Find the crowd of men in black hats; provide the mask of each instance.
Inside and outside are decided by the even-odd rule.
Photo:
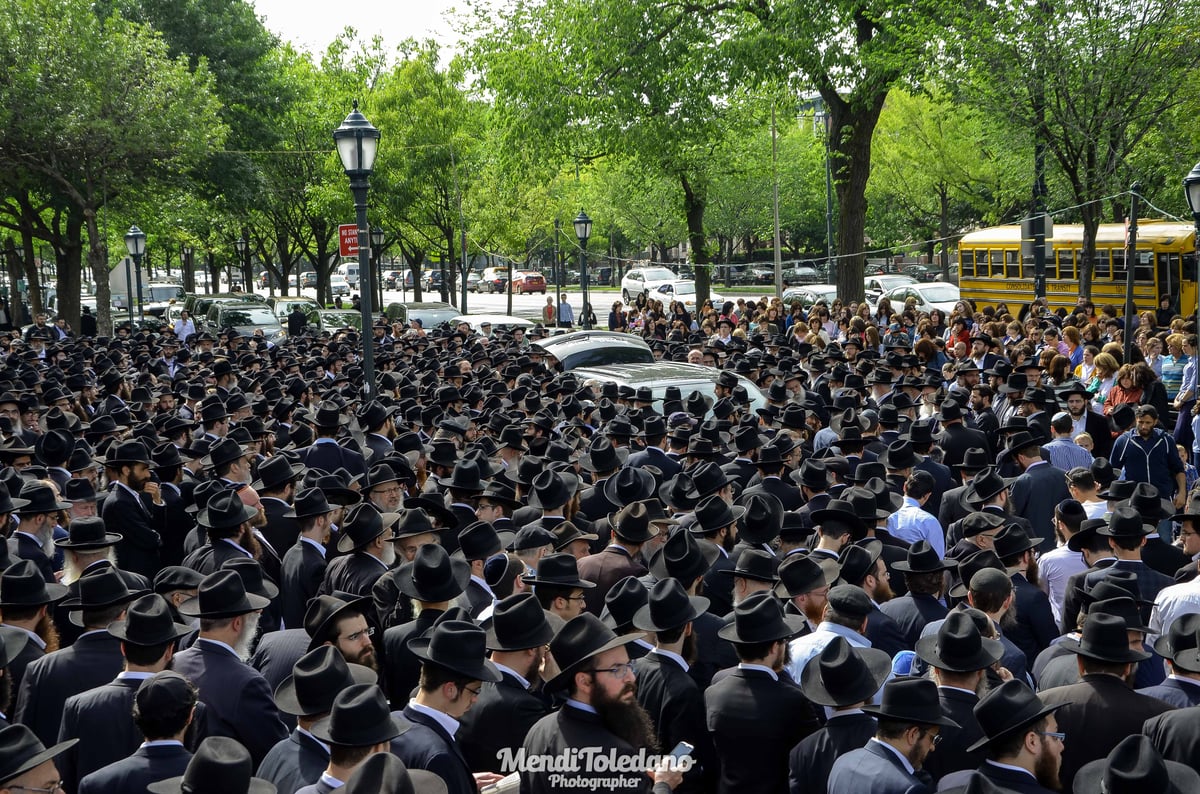
[[[602,788],[732,794],[907,792],[1200,791],[1200,496],[1188,496],[1182,463],[1151,405],[1099,413],[1085,388],[1049,388],[1033,360],[1013,369],[987,342],[952,374],[926,371],[903,344],[876,355],[856,340],[818,350],[774,336],[691,345],[721,370],[711,395],[580,381],[538,346],[541,331],[477,333],[464,323],[454,328],[372,329],[377,382],[364,385],[355,333],[290,338],[277,345],[231,332],[180,340],[167,333],[13,343],[0,374],[0,554],[0,790],[109,794],[132,792],[560,792]],[[655,344],[657,357],[687,359],[688,343]],[[1084,458],[1066,444],[1081,431],[1095,442]]]

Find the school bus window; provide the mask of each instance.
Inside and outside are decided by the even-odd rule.
[[[1156,258],[1157,262],[1157,285],[1156,294],[1177,294],[1179,283],[1179,254],[1159,253]]]
[[[1011,279],[1016,278],[1020,278],[1020,270],[1019,251],[1010,249],[1005,251],[1005,277]]]
[[[1093,276],[1093,280],[1108,280],[1113,277],[1112,264],[1110,257],[1110,249],[1101,248],[1097,250]],[[1081,255],[1078,260],[1082,263]]]
[[[1077,278],[1075,267],[1074,249],[1060,249],[1056,251],[1056,257],[1058,265],[1058,278],[1073,280]]]
[[[1126,268],[1125,255],[1123,250],[1111,249],[1106,249],[1104,253],[1111,257],[1111,279],[1115,281],[1124,282],[1126,278]]]
[[[1004,250],[990,250],[990,275],[993,277],[1004,277]]]
[[[964,276],[971,277],[975,275],[975,251],[971,249],[960,249],[959,253],[960,265],[960,277]]]
[[[1153,264],[1153,256],[1151,252],[1147,251],[1136,251],[1134,280],[1140,282],[1154,283],[1155,276]]]

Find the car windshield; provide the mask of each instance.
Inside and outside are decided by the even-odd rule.
[[[646,268],[642,271],[643,279],[648,281],[667,280],[675,279],[676,275],[672,271],[667,268],[659,267]]]
[[[168,301],[174,299],[183,300],[186,296],[182,287],[172,286],[152,286],[148,288],[149,294],[149,299],[156,302],[163,301]]]
[[[884,290],[888,290],[898,286],[914,283],[914,279],[907,276],[878,276],[874,278],[881,286]]]
[[[678,296],[687,295],[694,295],[696,291],[695,284],[694,282],[680,282],[673,285],[674,286],[673,293]]]
[[[264,325],[276,325],[278,321],[269,308],[263,307],[251,307],[253,308],[233,309],[226,310],[222,313],[221,320],[224,325],[239,326]]]
[[[356,312],[341,312],[325,311],[320,314],[322,325],[327,328],[331,328],[350,327],[356,329],[360,329],[361,318],[361,314]]]
[[[926,301],[931,303],[944,302],[952,302],[960,299],[960,291],[952,285],[942,285],[940,284],[922,288],[920,291]]]

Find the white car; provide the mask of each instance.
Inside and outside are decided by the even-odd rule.
[[[695,311],[697,306],[696,286],[694,281],[682,279],[660,284],[650,292],[650,297],[661,301],[665,309],[669,308],[671,300],[682,302],[686,310],[690,313]],[[710,291],[709,298],[714,306],[719,307],[725,301],[722,296]]]
[[[345,277],[339,274],[333,274],[330,278],[330,291],[332,296],[344,295],[348,296],[350,293],[350,287]]]
[[[873,303],[877,302],[880,296],[889,291],[898,287],[917,283],[916,279],[906,275],[894,274],[887,274],[866,277],[864,283],[866,298]]]
[[[790,312],[793,303],[798,301],[805,311],[817,303],[822,301],[830,307],[837,296],[837,286],[832,284],[813,284],[788,289],[783,292],[782,301],[786,310]]]
[[[958,286],[942,282],[917,283],[896,287],[885,293],[895,311],[899,311],[909,297],[915,298],[917,311],[926,313],[936,308],[949,315],[961,298]]]
[[[677,281],[679,277],[668,268],[659,266],[636,268],[629,270],[621,280],[621,292],[622,298],[627,304],[635,301],[639,295],[652,293],[660,284]]]

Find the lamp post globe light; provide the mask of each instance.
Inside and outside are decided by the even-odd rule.
[[[247,242],[245,238],[240,236],[234,243],[238,258],[238,267],[244,270],[243,266],[245,255],[247,248]],[[232,291],[232,272],[230,275],[230,291]],[[242,286],[243,290],[248,290],[248,286],[244,284]],[[245,274],[243,271],[243,280],[245,280]]]
[[[1194,249],[1193,258],[1196,263],[1197,270],[1195,276],[1197,287],[1196,321],[1200,324],[1200,163],[1198,163],[1183,180],[1186,201],[1192,214],[1195,228],[1194,239]]]
[[[380,133],[358,110],[358,103],[355,99],[351,112],[333,134],[339,157],[349,180],[355,207],[358,242],[361,322],[361,334],[363,341],[363,369],[366,398],[375,397],[376,387],[374,374],[373,321],[367,214],[367,200],[370,176],[377,153]]]
[[[592,230],[592,221],[582,208],[579,214],[574,220],[573,225],[581,247],[580,258],[580,277],[582,292],[582,322],[585,330],[591,330],[589,292],[589,279],[587,269],[586,249]]]
[[[143,317],[141,294],[142,284],[140,266],[142,258],[145,252],[146,235],[134,224],[124,236],[128,253],[133,261],[133,268],[136,273],[136,292],[133,291],[134,283],[130,281],[129,263],[127,259],[126,270],[127,291],[129,295],[129,315],[130,331],[133,332],[133,303],[136,297],[139,310],[139,317]]]
[[[380,307],[382,310],[383,298],[382,293],[383,289],[382,266],[382,259],[385,233],[382,227],[372,227],[370,232],[371,248],[371,255],[375,260],[375,285],[380,303]]]

